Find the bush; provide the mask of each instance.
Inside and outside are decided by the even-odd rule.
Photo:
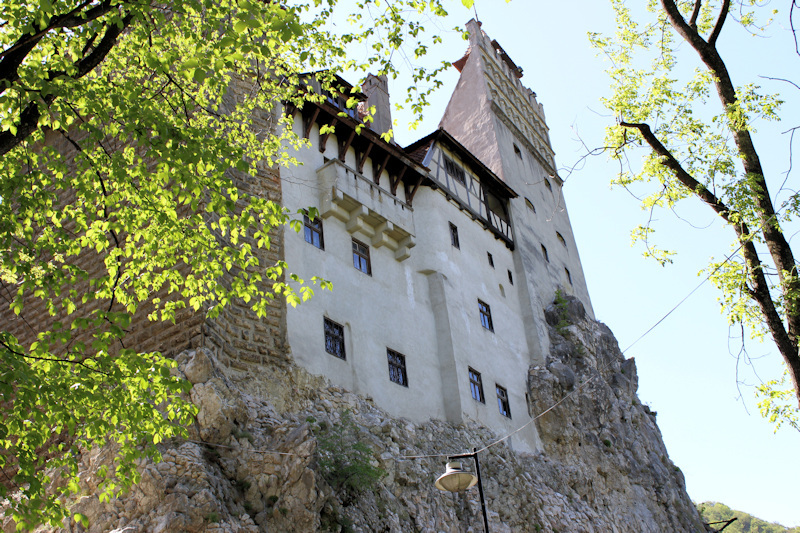
[[[314,432],[317,439],[317,462],[321,475],[337,493],[342,491],[356,493],[371,488],[385,475],[385,471],[370,464],[372,453],[369,447],[359,440],[359,430],[352,418],[351,411],[347,410],[342,413],[339,423],[330,425],[322,423],[318,424]]]

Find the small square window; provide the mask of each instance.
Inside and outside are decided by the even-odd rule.
[[[565,271],[567,279],[570,285],[572,285],[573,284],[570,271],[566,268],[565,267]]]
[[[393,350],[387,348],[387,355],[390,381],[406,387],[408,387],[408,381],[407,377],[405,356]]]
[[[495,267],[492,254],[487,252],[488,260],[489,264],[492,268],[496,268]]]
[[[353,238],[352,243],[353,263],[355,268],[370,276],[371,274],[371,267],[369,249],[367,245]]]
[[[507,271],[509,282],[512,286],[514,284],[512,272],[509,270],[507,270]]]
[[[465,173],[463,169],[459,166],[451,159],[445,156],[444,155],[445,169],[447,174],[454,178],[454,180],[463,185],[466,185]]]
[[[453,223],[449,223],[449,227],[451,242],[452,246],[460,250],[460,244],[459,240],[458,229]]]
[[[565,247],[567,247],[567,244],[565,238],[558,232],[556,232],[557,237],[561,244]]]
[[[308,215],[304,215],[304,235],[305,241],[320,249],[324,249],[323,230],[321,217],[316,217],[315,219],[311,220]]]
[[[485,403],[484,395],[483,391],[481,374],[473,369],[468,367],[468,371],[470,386],[471,394],[473,399],[482,403]]]
[[[508,394],[506,389],[496,384],[496,391],[498,403],[499,410],[500,414],[506,417],[511,418],[510,408]]]
[[[525,201],[527,208],[536,213],[536,211],[535,207],[531,201],[530,201],[526,196]]]
[[[478,299],[480,317],[481,323],[483,327],[493,332],[493,324],[489,305],[482,301]]]
[[[344,340],[344,327],[326,318],[324,318],[325,349],[328,353],[344,360],[346,359],[345,345]]]
[[[547,262],[551,261],[549,259],[548,251],[544,245],[541,245],[541,250],[544,257]]]

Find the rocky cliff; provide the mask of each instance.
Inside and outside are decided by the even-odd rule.
[[[477,488],[462,494],[441,493],[432,484],[443,471],[447,455],[484,447],[501,437],[474,423],[454,426],[435,420],[419,425],[389,417],[368,398],[358,397],[290,365],[257,367],[245,373],[222,367],[208,351],[200,350],[179,355],[180,370],[194,385],[190,396],[200,410],[190,439],[163,444],[163,462],[141,465],[142,481],[127,494],[103,504],[92,493],[96,486],[95,471],[110,459],[106,450],[84,455],[82,477],[87,495],[73,503],[73,510],[89,516],[89,532],[299,532],[318,531],[459,532],[483,531]],[[545,449],[537,455],[517,454],[502,441],[479,453],[491,532],[689,532],[706,531],[686,492],[682,473],[668,458],[653,413],[636,397],[637,377],[634,361],[624,359],[609,328],[586,318],[578,300],[561,300],[546,309],[552,348],[546,364],[529,370],[530,413],[535,415],[549,409],[535,420]],[[62,531],[85,531],[81,525],[67,524]],[[5,531],[13,531],[13,523],[5,522]]]

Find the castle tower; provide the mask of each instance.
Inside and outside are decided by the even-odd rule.
[[[468,23],[469,47],[464,57],[454,63],[461,75],[441,121],[440,125],[522,197],[509,203],[516,244],[514,255],[517,271],[524,277],[522,285],[527,292],[524,321],[537,327],[529,331],[528,342],[534,361],[547,351],[542,309],[551,301],[556,290],[576,296],[582,301],[588,314],[593,317],[593,311],[562,191],[563,182],[558,174],[542,105],[538,103],[534,92],[522,84],[522,69],[515,64],[502,47],[483,32],[480,23],[473,19]]]

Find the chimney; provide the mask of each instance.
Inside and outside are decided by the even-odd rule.
[[[366,108],[374,106],[375,110],[371,127],[372,130],[380,134],[387,132],[392,128],[392,123],[390,102],[388,88],[388,78],[384,75],[376,76],[369,73],[362,87],[362,93],[367,97]]]

